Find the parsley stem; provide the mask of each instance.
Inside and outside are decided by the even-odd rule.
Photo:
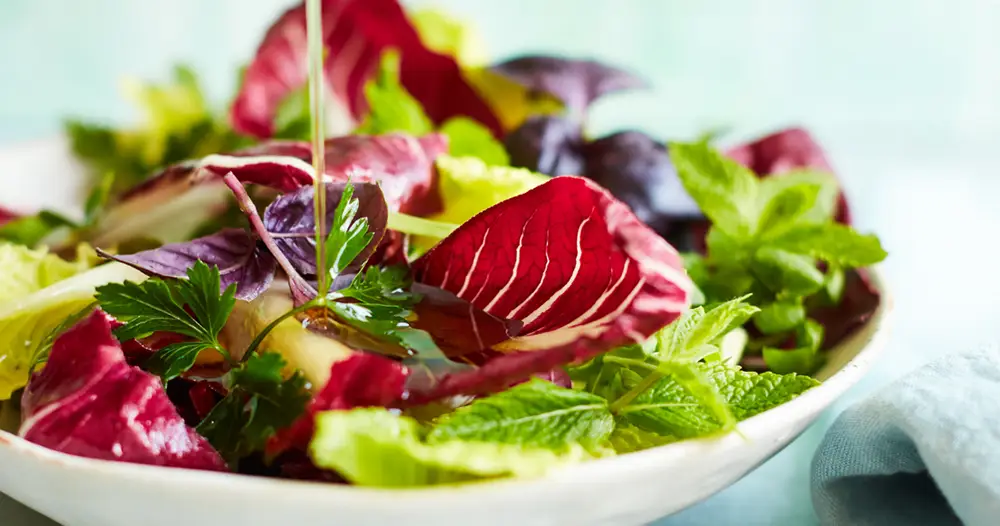
[[[269,333],[281,323],[285,320],[309,309],[319,306],[318,297],[314,300],[306,303],[298,307],[294,308],[283,314],[271,322],[261,330],[250,344],[241,359],[241,362],[245,362],[255,353]]]

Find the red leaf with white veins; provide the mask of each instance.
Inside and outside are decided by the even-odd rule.
[[[557,177],[526,193],[495,205],[467,222],[412,265],[415,281],[445,289],[496,317],[521,321],[524,325],[518,336],[493,346],[493,350],[507,354],[489,361],[479,370],[447,377],[432,393],[425,393],[415,398],[433,398],[462,393],[488,392],[562,364],[583,360],[618,346],[643,340],[678,317],[688,306],[692,286],[676,250],[636,218],[629,208],[593,182],[579,177]]]
[[[42,371],[33,375],[21,398],[23,421],[18,434],[24,439],[63,453],[98,459],[162,466],[219,471],[227,470],[223,460],[207,441],[186,424],[168,397],[159,378],[127,363],[121,347],[111,332],[114,321],[99,309],[55,340],[48,363]]]
[[[475,119],[499,135],[502,131],[499,121],[489,106],[464,78],[455,58],[433,52],[425,46],[397,0],[323,0],[321,8],[324,47],[328,52],[324,68],[328,102],[344,115],[339,119],[329,119],[327,130],[335,134],[348,132],[353,123],[361,120],[368,110],[363,91],[364,84],[376,73],[381,53],[393,48],[400,53],[400,82],[422,105],[428,115],[437,125],[454,116],[465,116]],[[289,94],[305,85],[307,77],[307,48],[305,6],[299,5],[283,14],[267,32],[246,72],[245,80],[229,113],[236,131],[264,138],[273,136],[276,111]]]

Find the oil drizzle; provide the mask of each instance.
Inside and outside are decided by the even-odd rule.
[[[325,161],[324,92],[322,10],[322,0],[306,0],[307,49],[308,57],[308,74],[307,78],[310,107],[311,137],[313,166],[315,175],[314,188],[314,202],[318,290],[320,295],[319,300],[322,304],[329,289],[330,278],[326,270],[326,251],[324,247],[326,236],[326,193],[324,185]]]

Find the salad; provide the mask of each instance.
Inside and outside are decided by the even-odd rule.
[[[292,6],[266,33],[225,113],[216,114],[190,69],[180,68],[169,85],[133,83],[128,92],[146,113],[145,123],[125,130],[72,121],[66,127],[75,153],[95,176],[82,218],[46,210],[30,216],[0,210],[0,426],[36,444],[69,454],[112,461],[368,486],[409,487],[543,474],[552,468],[735,430],[737,422],[775,407],[818,385],[812,377],[828,351],[869,319],[880,299],[865,269],[887,257],[877,237],[852,229],[847,201],[823,153],[804,129],[786,129],[750,143],[719,150],[710,135],[693,142],[670,142],[633,130],[593,138],[586,130],[588,108],[597,98],[646,86],[635,74],[592,60],[533,55],[492,63],[469,28],[439,12],[406,12],[395,0],[321,1],[322,80],[327,107],[313,103],[307,83],[307,6]]]

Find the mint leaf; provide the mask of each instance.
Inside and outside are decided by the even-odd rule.
[[[785,187],[772,196],[762,204],[762,211],[758,221],[758,235],[765,239],[779,235],[793,228],[808,212],[814,208],[822,187],[817,184],[804,183]]]
[[[842,224],[830,223],[831,224],[806,226],[795,229],[770,242],[774,247],[798,254],[808,255],[836,265],[852,268],[868,266],[882,261],[887,255],[878,238],[873,235],[860,234],[850,227]]]
[[[670,143],[668,149],[684,188],[699,206],[703,213],[712,220],[714,226],[736,239],[748,239],[755,234],[759,216],[758,199],[759,185],[756,176],[748,169],[735,161],[724,156],[704,143]]]
[[[647,391],[618,411],[628,422],[643,430],[664,435],[685,438],[700,436],[723,430],[723,425],[716,416],[703,405],[699,397],[673,375],[660,380]],[[738,367],[716,362],[711,364],[699,364],[692,369],[708,380],[737,420],[743,420],[784,403],[812,387],[819,383],[809,377],[792,374],[783,376],[772,372],[758,373],[743,371]]]
[[[616,453],[620,454],[638,451],[675,442],[680,439],[669,435],[663,435],[643,430],[628,423],[627,419],[621,418],[616,421],[615,429],[609,439],[609,443]]]
[[[810,257],[778,248],[767,246],[757,250],[750,265],[751,272],[769,289],[775,293],[784,293],[794,296],[806,296],[814,293],[822,287],[825,278],[822,272],[816,268],[815,261]]]
[[[799,326],[805,321],[806,313],[800,298],[788,298],[764,306],[754,318],[754,325],[765,335],[776,334],[794,329]]]
[[[367,217],[357,217],[360,205],[359,199],[353,197],[354,191],[354,186],[348,182],[345,186],[334,215],[333,221],[323,247],[326,253],[326,269],[320,269],[332,278],[338,275],[360,255],[374,238],[374,233],[370,231]],[[327,291],[319,291],[319,296],[324,296]]]
[[[560,450],[578,444],[589,450],[596,450],[606,441],[615,425],[605,399],[583,391],[563,388],[539,379],[534,379],[503,392],[478,400],[443,417],[433,426],[427,436],[428,443],[456,440],[491,442]]]
[[[745,323],[760,309],[744,302],[749,296],[743,296],[718,305],[706,313],[703,307],[697,307],[686,312],[679,318],[656,334],[658,359],[662,362],[690,363],[698,361],[708,354],[718,352],[717,343],[727,333]]]
[[[150,360],[150,365],[166,382],[190,368],[199,351],[210,348],[217,351],[228,359],[228,354],[217,338],[235,304],[235,285],[231,285],[220,293],[221,280],[218,268],[208,266],[199,260],[187,273],[188,279],[168,280],[152,278],[140,283],[129,282],[108,284],[97,288],[96,299],[102,309],[126,324],[115,330],[116,337],[122,341],[144,337],[156,332],[170,332],[189,337],[195,341],[169,346],[157,352]]]
[[[780,374],[795,373],[808,373],[816,369],[820,364],[819,350],[823,340],[824,327],[814,320],[809,319],[795,330],[796,347],[792,349],[780,349],[772,347],[763,347],[762,354],[766,365],[773,371]]]
[[[490,130],[476,121],[465,117],[456,117],[450,119],[443,124],[439,131],[448,137],[449,153],[451,157],[477,157],[488,165],[495,166],[508,166],[510,162],[509,157],[503,144],[497,141]]]
[[[840,189],[837,180],[832,174],[808,169],[798,169],[779,174],[771,174],[767,177],[759,180],[760,184],[759,198],[765,203],[772,201],[775,197],[789,188],[798,186],[815,187],[819,189],[812,201],[812,205],[796,216],[796,222],[802,224],[810,223],[815,224],[826,223],[832,221],[835,213]]]
[[[370,112],[354,133],[373,135],[395,132],[402,132],[420,136],[434,131],[433,124],[424,111],[421,105],[399,82],[399,55],[395,50],[383,52],[377,76],[365,85],[364,90]]]
[[[263,449],[267,441],[278,430],[289,426],[303,413],[310,397],[304,376],[299,371],[286,378],[282,371],[288,365],[279,353],[266,353],[259,355],[253,355],[243,364],[229,373],[227,379],[231,391],[210,412],[197,428],[231,465],[250,454]]]
[[[594,457],[582,448],[576,447],[558,452],[542,448],[531,448],[510,444],[454,440],[430,443],[423,440],[424,429],[413,419],[396,415],[383,408],[322,412],[316,416],[316,431],[308,451],[316,466],[335,471],[353,484],[365,486],[402,487],[433,485],[507,476],[529,477],[542,475],[553,467],[589,459]]]

